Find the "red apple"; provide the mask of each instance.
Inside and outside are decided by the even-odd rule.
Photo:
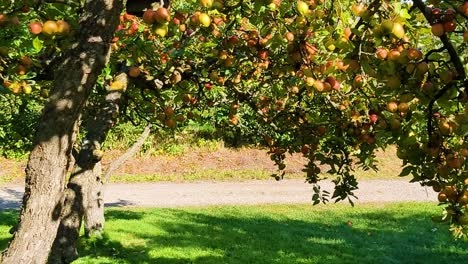
[[[29,24],[29,30],[32,34],[37,35],[41,33],[42,31],[42,23],[40,22],[33,22]]]

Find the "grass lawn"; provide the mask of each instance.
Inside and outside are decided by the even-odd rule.
[[[360,205],[354,208],[347,205],[330,205],[313,207],[308,205],[231,206],[169,209],[110,209],[106,211],[107,223],[105,236],[99,239],[82,239],[79,244],[81,256],[75,263],[241,263],[383,263],[468,263],[468,242],[454,241],[444,225],[435,224],[430,221],[430,216],[438,212],[438,208],[433,203],[398,203],[380,205],[376,204]],[[13,211],[2,211],[0,215],[0,249],[5,248],[9,237],[8,231],[18,214]]]

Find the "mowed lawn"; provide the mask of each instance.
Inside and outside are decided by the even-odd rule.
[[[73,263],[240,263],[338,263],[468,263],[468,242],[453,240],[445,225],[432,223],[430,217],[440,211],[434,203],[396,203],[394,204],[366,204],[353,207],[344,204],[320,206],[296,205],[232,206],[166,209],[107,209],[106,235],[99,239],[81,239],[80,244],[81,258]],[[0,249],[5,248],[10,237],[8,230],[16,221],[17,211],[2,211],[0,215]]]

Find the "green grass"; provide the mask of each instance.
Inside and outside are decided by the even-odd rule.
[[[440,210],[432,203],[398,203],[381,205],[375,204],[360,205],[354,208],[347,205],[331,205],[314,207],[306,205],[233,206],[171,209],[107,209],[106,235],[99,239],[82,239],[79,246],[82,257],[74,263],[240,263],[372,263],[468,263],[468,242],[452,240],[446,226],[432,223],[429,217]],[[7,232],[17,216],[13,212],[0,212],[0,246],[5,247],[9,236]],[[352,226],[347,225],[348,220],[353,222]]]

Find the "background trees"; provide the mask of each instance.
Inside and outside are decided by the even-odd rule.
[[[112,41],[112,52],[110,61],[101,72],[97,67],[95,87],[82,118],[86,120],[100,113],[105,94],[117,91],[122,97],[120,114],[107,119],[112,124],[124,121],[150,123],[157,127],[178,130],[190,121],[215,120],[219,127],[237,130],[263,142],[268,147],[272,159],[278,166],[277,180],[282,178],[287,153],[301,152],[310,161],[304,169],[306,180],[315,186],[314,201],[347,200],[352,202],[353,192],[359,185],[353,175],[354,166],[375,169],[373,150],[392,144],[398,145],[398,155],[404,162],[402,176],[411,175],[412,180],[434,188],[446,210],[440,221],[449,222],[454,235],[460,237],[466,234],[468,194],[466,190],[468,145],[466,53],[468,2],[415,0],[412,4],[399,1],[285,1],[236,1],[205,0],[198,2],[172,1],[170,7],[157,3],[147,10],[132,7],[129,13],[122,13]],[[78,23],[83,19],[83,7],[78,4],[46,3],[31,1],[25,4],[5,3],[0,21],[4,33],[1,42],[2,104],[9,105],[3,119],[18,118],[18,113],[30,109],[32,121],[45,97],[54,102],[49,90],[59,79],[52,79],[52,69],[68,60],[66,52],[83,33]],[[318,164],[328,164],[336,177],[334,194],[322,192],[318,183],[321,179]],[[87,159],[96,164],[102,142],[89,145],[83,140],[80,151],[87,151]],[[11,142],[19,134],[16,126],[8,126],[0,136],[4,142]],[[110,26],[105,29],[113,32],[115,27]]]

